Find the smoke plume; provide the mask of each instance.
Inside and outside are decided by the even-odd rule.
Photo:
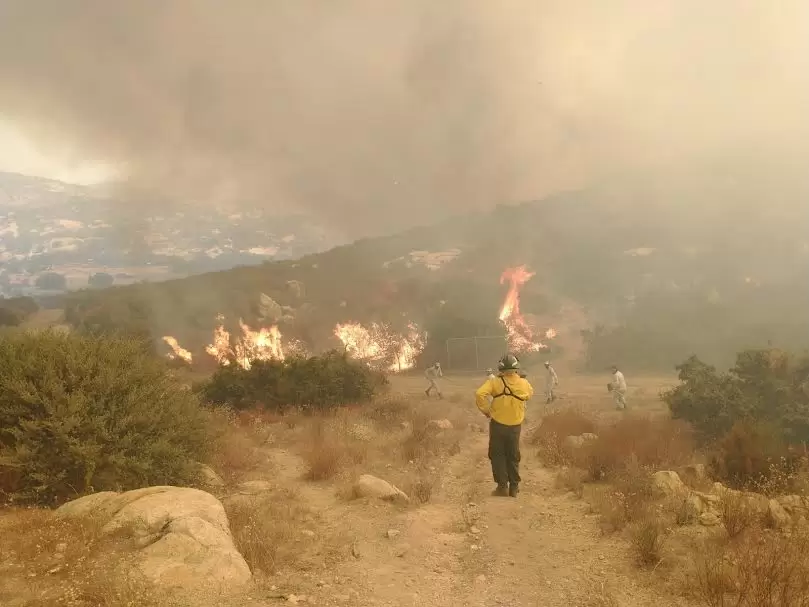
[[[608,174],[750,150],[775,157],[805,153],[809,132],[809,6],[804,0],[656,0],[579,0],[209,0],[0,0],[0,113],[44,145],[73,150],[91,160],[123,165],[127,183],[173,200],[200,204],[256,205],[282,212],[296,210],[319,215],[353,236],[393,229],[451,213],[472,212],[503,202],[536,197],[590,182]]]

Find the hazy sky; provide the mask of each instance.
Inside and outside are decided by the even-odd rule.
[[[407,225],[431,215],[486,208],[498,203],[532,198],[587,183],[608,173],[746,151],[775,156],[807,153],[809,134],[809,1],[789,0],[347,0],[0,0],[0,168],[93,180],[113,166],[130,182],[176,199],[208,204],[225,202],[314,212],[355,233]]]

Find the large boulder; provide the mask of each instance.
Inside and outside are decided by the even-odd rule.
[[[676,472],[672,471],[658,471],[651,476],[652,484],[656,491],[666,497],[679,496],[687,495],[688,490]]]
[[[403,503],[409,502],[409,498],[406,494],[396,487],[388,482],[371,475],[366,474],[359,477],[354,486],[354,493],[357,498],[376,498],[388,501]]]
[[[433,419],[428,422],[428,427],[439,430],[449,430],[453,429],[453,425],[451,421],[447,419]]]
[[[782,529],[790,527],[792,524],[792,519],[790,515],[776,499],[770,499],[768,503],[767,521],[770,527],[777,529]]]
[[[97,517],[105,534],[119,534],[133,539],[139,548],[135,555],[135,565],[148,580],[160,587],[192,591],[205,586],[221,592],[241,587],[251,579],[251,573],[244,559],[235,548],[223,505],[214,496],[201,490],[167,486],[160,486],[135,490],[122,493],[106,492],[90,495],[65,504],[56,511],[59,515],[72,518]]]

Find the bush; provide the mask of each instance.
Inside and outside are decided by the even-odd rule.
[[[694,356],[678,367],[681,385],[663,394],[674,418],[690,422],[705,442],[719,438],[731,430],[734,424],[745,419],[774,423],[788,444],[809,441],[809,379],[809,356],[796,357],[779,350],[746,350],[738,354],[736,365],[727,373],[718,373],[714,367],[704,364]]]
[[[37,312],[39,308],[36,302],[30,297],[18,297],[7,299],[0,299],[0,326],[18,326]]]
[[[656,566],[662,561],[662,552],[665,541],[665,529],[663,523],[659,520],[653,517],[648,517],[639,522],[632,528],[631,539],[637,562],[642,567]]]
[[[711,461],[711,469],[713,476],[735,488],[771,492],[779,492],[789,489],[789,481],[799,469],[801,463],[798,455],[790,451],[777,427],[766,422],[740,421],[718,442],[716,452]]]
[[[621,418],[616,424],[601,429],[596,440],[592,441],[585,451],[585,465],[592,480],[608,479],[625,470],[628,465],[635,465],[648,470],[656,470],[675,467],[689,461],[693,455],[693,441],[688,427],[683,423],[665,419],[652,419],[632,415]]]
[[[15,471],[13,486],[0,487],[0,491],[21,500],[36,501],[60,501],[93,491],[131,489],[154,484],[183,484],[193,481],[197,473],[196,461],[206,456],[210,435],[207,414],[200,409],[194,395],[171,378],[162,362],[152,357],[143,343],[120,338],[95,338],[51,332],[13,333],[0,336],[0,466]]]
[[[244,369],[234,364],[220,367],[209,380],[198,388],[205,400],[217,405],[228,405],[238,409],[261,406],[274,411],[283,411],[290,407],[298,407],[316,409],[327,409],[344,404],[368,401],[387,383],[387,379],[381,374],[370,369],[362,363],[353,360],[342,353],[331,352],[324,355],[307,358],[293,358],[282,361],[254,361],[249,369]]]

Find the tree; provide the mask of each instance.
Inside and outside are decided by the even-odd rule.
[[[89,276],[88,281],[88,286],[95,288],[107,288],[113,285],[115,278],[110,274],[103,272],[99,272]]]
[[[64,275],[54,272],[45,272],[38,276],[35,282],[36,287],[43,290],[63,291],[67,289],[67,281]]]

